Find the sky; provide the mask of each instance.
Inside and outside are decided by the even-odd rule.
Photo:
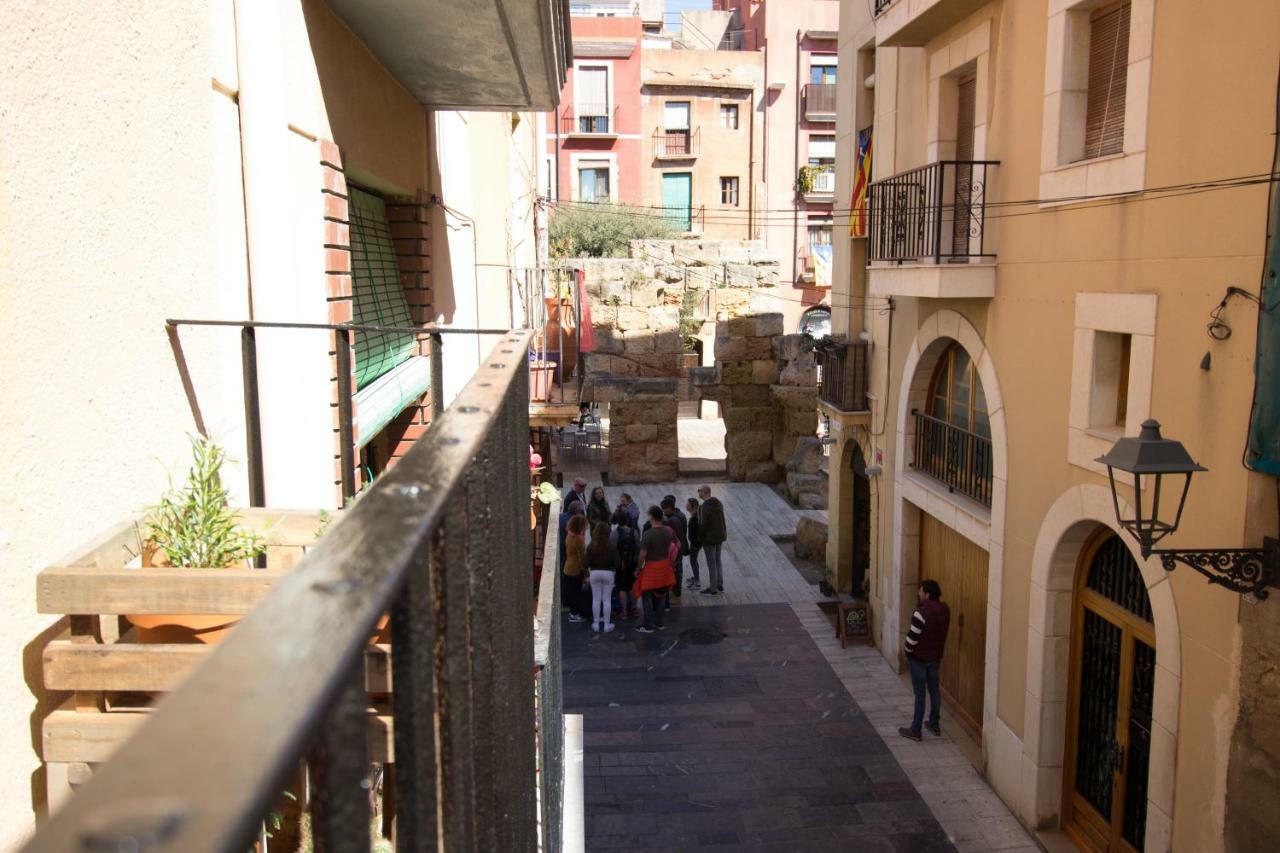
[[[666,0],[665,6],[665,10],[668,17],[678,19],[680,12],[684,10],[709,10],[711,7],[711,0]]]

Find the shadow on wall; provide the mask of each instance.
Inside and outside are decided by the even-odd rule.
[[[23,647],[22,662],[24,680],[35,702],[29,721],[30,736],[34,754],[43,757],[42,732],[44,720],[71,695],[66,692],[45,690],[43,678],[43,662],[44,652],[48,645],[69,629],[69,617],[63,616],[49,626]],[[48,814],[47,792],[48,788],[45,766],[42,762],[30,776],[32,809],[38,820],[43,820]]]

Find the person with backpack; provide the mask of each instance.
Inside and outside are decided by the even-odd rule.
[[[625,620],[634,619],[637,615],[637,604],[632,594],[632,588],[636,581],[637,563],[639,551],[639,533],[634,526],[627,511],[621,507],[613,513],[611,521],[614,526],[610,538],[618,554],[620,567],[615,578],[615,585],[619,606],[619,618]]]

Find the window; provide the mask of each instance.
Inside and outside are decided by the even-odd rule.
[[[738,105],[734,104],[720,104],[720,127],[728,129],[738,129],[739,125],[739,114]]]
[[[721,204],[728,206],[739,206],[739,178],[735,176],[733,177],[720,177]]]
[[[1090,398],[1089,427],[1096,428],[1124,427],[1126,421],[1130,363],[1132,347],[1132,335],[1127,333],[1095,332],[1093,370]]]
[[[1089,159],[1119,153],[1123,151],[1128,62],[1129,28],[1131,4],[1127,2],[1120,5],[1098,10],[1089,17],[1089,47],[1088,86],[1083,159]]]
[[[810,165],[834,165],[835,159],[835,136],[827,134],[811,134],[808,140],[808,161]]]
[[[582,133],[610,133],[609,116],[608,68],[604,66],[584,66],[576,69],[574,82],[576,88],[575,99],[578,122],[578,131]]]
[[[579,169],[579,187],[578,200],[586,202],[610,202],[610,171],[607,165],[594,165]]]
[[[414,326],[401,283],[397,260],[384,200],[379,196],[351,187],[349,198],[350,241],[352,260],[353,319],[356,324],[405,328]],[[355,368],[357,389],[362,389],[412,357],[415,346],[414,335],[377,332],[360,332],[355,335]]]
[[[987,439],[991,436],[986,399],[974,365],[967,352],[958,344],[952,344],[941,357],[935,371],[928,396],[928,413],[934,418]]]
[[[820,224],[808,226],[808,242],[811,247],[816,246],[832,246],[832,224]]]
[[[824,56],[822,57],[814,57],[810,65],[811,73],[810,84],[836,84],[837,61],[835,57]]]

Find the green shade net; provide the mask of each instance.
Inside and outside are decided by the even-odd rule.
[[[1267,235],[1262,281],[1259,293],[1260,305],[1256,347],[1255,386],[1250,428],[1244,462],[1249,468],[1276,477],[1280,477],[1280,232],[1280,193],[1274,181],[1270,186]],[[1277,141],[1273,156],[1273,172],[1280,168],[1280,141]],[[1276,126],[1280,131],[1280,88],[1277,89]]]
[[[354,304],[353,317],[355,325],[372,325],[407,328],[414,325],[403,291],[384,201],[375,195],[352,188],[349,199],[349,212]],[[362,389],[414,355],[415,335],[407,333],[355,332],[356,388]]]

